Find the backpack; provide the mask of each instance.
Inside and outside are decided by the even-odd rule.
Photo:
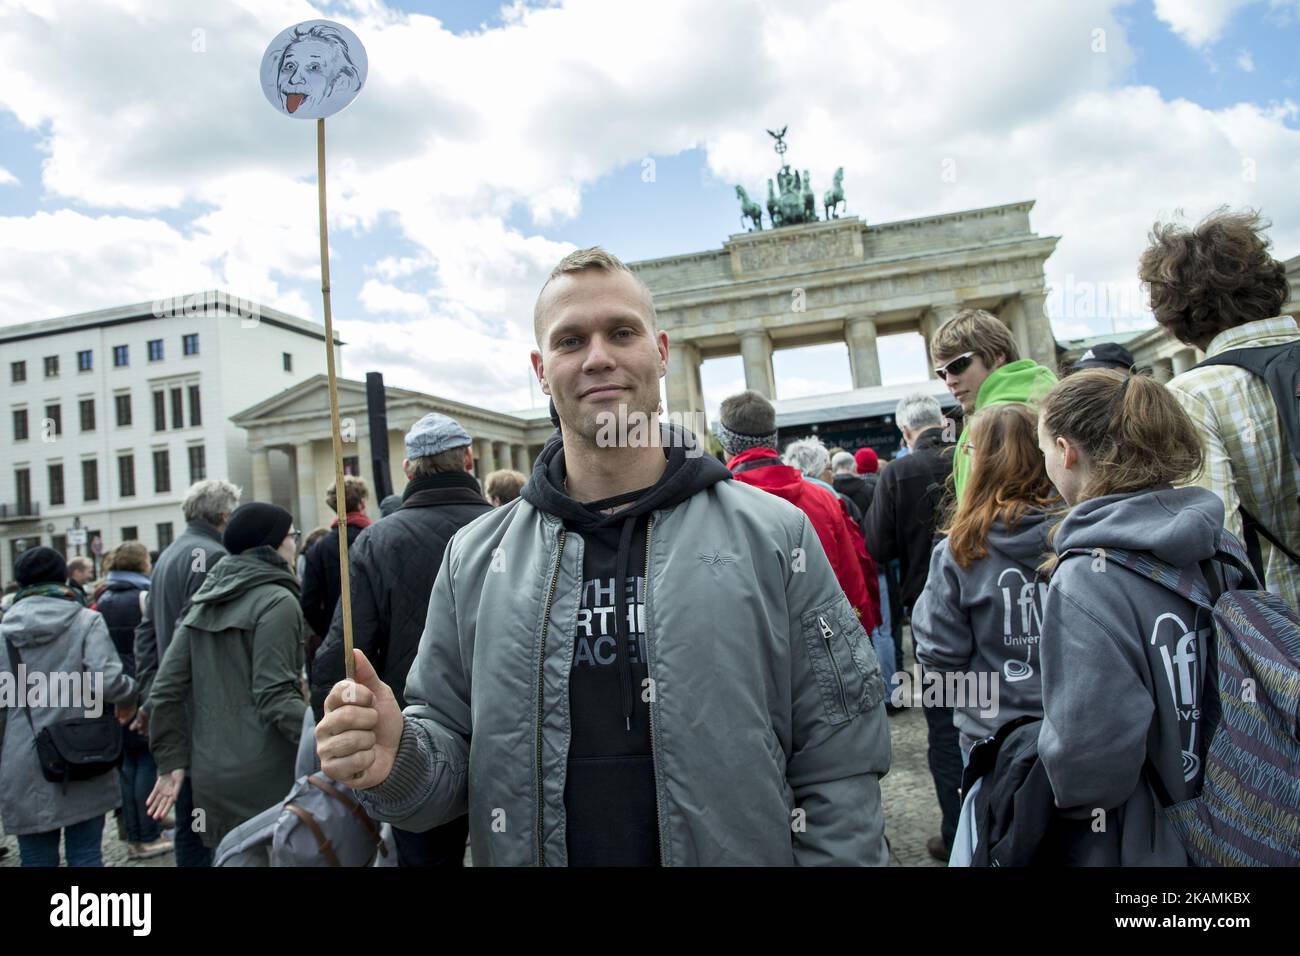
[[[310,708],[305,709],[295,769],[298,776],[287,798],[236,827],[225,836],[215,851],[213,866],[251,867],[268,866],[374,866],[396,865],[396,854],[390,826],[379,827],[360,806],[351,789],[326,777],[320,770],[314,739],[315,718]]]
[[[1201,866],[1300,866],[1300,615],[1279,596],[1260,589],[1242,545],[1225,531],[1214,559],[1201,562],[1200,575],[1175,569],[1146,553],[1108,550],[1106,558],[1164,586],[1211,613],[1215,634],[1213,645],[1214,668],[1205,671],[1217,674],[1217,683],[1209,688],[1204,718],[1207,738],[1201,793],[1174,804],[1148,762],[1146,775],[1164,814],[1178,834],[1192,863]],[[1241,588],[1225,589],[1214,570],[1215,562],[1235,568],[1242,575]]]
[[[246,867],[272,866],[333,867],[360,867],[381,864],[375,858],[387,859],[393,851],[390,840],[364,811],[351,790],[320,773],[298,778],[285,799],[234,828],[223,839],[215,851],[213,866]]]
[[[1300,464],[1300,341],[1275,345],[1231,350],[1201,361],[1194,368],[1225,365],[1242,368],[1263,379],[1268,386],[1280,420],[1282,434],[1296,462]],[[1262,558],[1257,538],[1261,535],[1293,562],[1300,566],[1300,556],[1286,546],[1244,507],[1240,509],[1243,522],[1243,537],[1256,580],[1262,583],[1264,579]]]

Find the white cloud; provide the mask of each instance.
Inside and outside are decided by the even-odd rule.
[[[429,16],[396,14],[375,0],[347,4],[356,16],[330,13],[364,38],[372,66],[368,86],[348,111],[329,121],[329,200],[335,311],[352,370],[378,368],[396,385],[423,388],[497,408],[526,407],[532,302],[549,268],[571,247],[550,237],[555,225],[581,211],[586,186],[618,167],[702,146],[716,179],[761,190],[774,165],[765,126],[790,123],[791,160],[822,188],[843,164],[850,212],[873,222],[1035,198],[1035,231],[1064,237],[1047,266],[1051,285],[1129,286],[1151,221],[1180,207],[1195,217],[1223,203],[1260,206],[1274,219],[1278,255],[1300,252],[1300,134],[1287,126],[1295,105],[1209,109],[1125,83],[1133,58],[1113,2],[878,5],[820,0],[791,5],[663,0],[650,13],[598,0],[512,8],[503,28],[455,37]],[[0,45],[8,73],[0,104],[45,141],[42,181],[48,213],[0,221],[0,323],[214,286],[309,316],[319,315],[319,278],[313,126],[279,117],[262,99],[255,76],[264,45],[286,24],[317,15],[305,2],[72,4],[64,0],[11,3]],[[1211,43],[1238,4],[1157,2],[1157,13],[1191,44]],[[1060,331],[1110,326],[1074,305],[1058,314]],[[381,227],[399,237],[371,258],[349,259]],[[888,368],[923,367],[918,339]],[[671,231],[672,209],[659,222],[627,222],[626,230]],[[1136,321],[1142,305],[1129,295],[1118,320]],[[205,30],[205,53],[192,50],[195,28]],[[1105,31],[1105,52],[1094,52],[1097,30]],[[705,382],[708,401],[726,396]],[[818,378],[792,366],[791,378]],[[955,182],[940,174],[951,159]],[[691,236],[679,251],[701,248]]]
[[[18,178],[6,168],[0,166],[0,186],[9,185],[20,185]]]
[[[1239,53],[1236,59],[1237,66],[1244,72],[1253,73],[1255,68],[1253,57],[1250,51],[1243,49]]]
[[[1209,45],[1219,38],[1224,28],[1235,13],[1256,0],[1154,0],[1154,10],[1157,17],[1164,22],[1189,45],[1200,48]]]

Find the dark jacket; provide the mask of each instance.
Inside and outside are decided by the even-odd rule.
[[[229,830],[282,799],[295,779],[296,753],[306,708],[301,681],[304,658],[304,625],[298,602],[298,582],[286,563],[267,545],[228,556],[208,576],[176,630],[153,687],[149,742],[161,774],[184,767],[193,784],[194,807],[204,810],[203,844],[214,848]],[[191,730],[186,717],[186,703],[191,701],[194,716]]]
[[[382,680],[391,687],[400,707],[405,707],[404,693],[407,673],[416,654],[425,623],[429,597],[448,542],[458,529],[493,509],[483,497],[476,478],[464,472],[447,472],[411,481],[403,492],[401,508],[363,531],[349,550],[353,645],[364,652]],[[311,703],[319,721],[325,699],[334,684],[344,678],[342,606],[340,601],[327,634],[311,666]]]
[[[899,559],[903,605],[909,612],[925,587],[940,509],[947,493],[946,487],[952,467],[953,444],[943,442],[941,429],[937,427],[923,431],[910,453],[889,463],[881,473],[865,523],[867,549],[880,565],[894,559]]]
[[[842,473],[833,475],[832,484],[837,492],[850,498],[864,517],[869,511],[879,479],[879,474],[855,475]]]
[[[142,709],[148,709],[150,688],[160,662],[170,643],[175,626],[192,597],[205,580],[206,576],[227,553],[217,529],[206,521],[196,520],[187,523],[185,532],[162,552],[154,566],[151,578],[150,597],[136,631],[134,648]]]
[[[141,596],[149,592],[150,582],[148,576],[137,572],[125,571],[110,571],[104,592],[96,603],[95,609],[99,611],[108,627],[110,636],[128,676],[136,677],[136,663],[134,649],[136,629],[143,619]]]
[[[328,633],[341,592],[341,578],[339,560],[339,533],[337,524],[308,550],[301,582],[301,608],[308,627],[316,634],[323,636]],[[350,523],[347,527],[349,551],[363,529]]]

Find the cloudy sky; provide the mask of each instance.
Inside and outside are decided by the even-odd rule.
[[[313,123],[282,118],[266,104],[258,84],[258,64],[269,41],[285,26],[318,16],[348,24],[369,50],[370,79],[354,105],[328,123],[332,290],[348,378],[379,369],[387,382],[510,411],[540,400],[528,371],[532,302],[548,269],[570,248],[599,242],[629,261],[715,248],[741,227],[732,184],[759,191],[776,166],[765,128],[789,124],[789,159],[823,189],[842,164],[849,212],[873,223],[1034,198],[1034,230],[1063,237],[1047,265],[1052,323],[1060,339],[1150,324],[1132,278],[1148,227],[1158,218],[1198,217],[1222,204],[1259,207],[1272,219],[1275,256],[1300,255],[1300,4],[1297,0],[1087,0],[828,2],[817,0],[578,0],[562,3],[244,0],[0,0],[0,325],[215,288],[321,321]],[[845,349],[828,346],[776,353],[780,398],[850,387]],[[887,384],[923,376],[918,336],[881,339]],[[739,358],[709,361],[702,370],[709,409],[744,383]]]

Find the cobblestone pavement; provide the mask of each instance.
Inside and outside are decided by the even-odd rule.
[[[882,782],[882,793],[886,819],[886,833],[891,845],[892,864],[906,866],[940,866],[926,851],[926,840],[940,832],[940,814],[926,760],[927,724],[920,708],[907,708],[889,718],[893,752],[892,769]],[[119,839],[112,816],[106,822],[103,845],[105,866],[174,866],[172,853],[144,861],[127,860],[127,844]],[[1,842],[10,850],[0,861],[0,866],[19,866],[17,839],[6,835]],[[910,668],[912,660],[909,652],[906,665]]]

